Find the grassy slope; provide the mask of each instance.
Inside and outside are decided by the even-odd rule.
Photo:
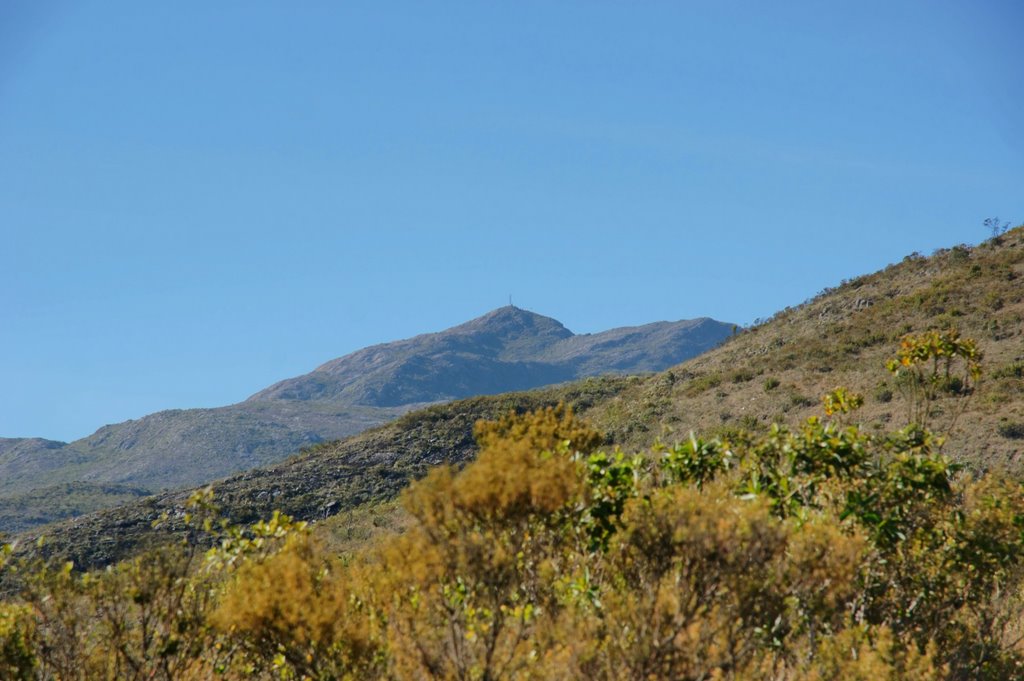
[[[994,243],[942,251],[929,258],[914,255],[882,271],[852,280],[731,339],[723,346],[665,372],[646,377],[591,379],[559,387],[494,397],[465,400],[412,413],[392,423],[335,444],[321,446],[271,468],[250,471],[216,484],[217,497],[228,515],[240,523],[253,520],[277,508],[300,518],[315,520],[338,516],[325,525],[341,547],[362,540],[372,527],[401,526],[401,519],[386,501],[433,464],[465,461],[475,453],[470,433],[473,422],[513,408],[526,409],[565,400],[607,434],[608,442],[642,449],[658,438],[669,441],[683,437],[692,429],[707,434],[726,428],[758,429],[773,421],[794,422],[819,411],[819,397],[840,384],[867,394],[869,400],[859,416],[870,428],[898,427],[905,418],[900,396],[884,402],[887,374],[882,365],[905,333],[955,325],[981,343],[989,373],[946,450],[980,468],[996,465],[1020,469],[1024,440],[1007,437],[1011,424],[1024,423],[1024,379],[1016,374],[1024,355],[1024,229],[1018,228]],[[80,565],[99,565],[126,554],[141,542],[160,538],[148,526],[163,510],[179,516],[187,493],[165,495],[53,527],[48,553],[74,558]],[[774,389],[765,389],[768,378],[779,382]]]
[[[1024,360],[1024,227],[1005,234],[999,245],[989,242],[974,248],[959,247],[938,252],[929,259],[914,255],[882,271],[854,279],[794,309],[783,310],[766,323],[749,330],[719,348],[629,388],[587,415],[625,445],[642,447],[658,436],[665,440],[680,439],[692,429],[704,433],[739,426],[753,431],[774,422],[796,422],[820,411],[820,396],[840,385],[865,394],[866,403],[857,418],[874,429],[895,428],[906,421],[906,407],[883,365],[894,354],[903,334],[957,326],[965,336],[976,338],[985,355],[986,376],[951,437],[946,451],[978,467],[1003,466],[1020,470],[1024,441],[999,434],[1009,424],[1024,422],[1024,381],[1019,374]],[[769,378],[779,383],[774,389],[766,389]]]

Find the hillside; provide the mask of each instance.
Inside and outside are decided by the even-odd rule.
[[[595,334],[574,334],[556,320],[509,305],[449,330],[367,348],[331,361],[305,375],[280,382],[237,404],[213,409],[168,410],[104,428],[71,444],[36,438],[0,440],[0,499],[60,483],[122,484],[156,490],[198,485],[236,472],[270,464],[320,442],[336,440],[391,420],[414,407],[471,396],[527,389],[605,373],[634,373],[660,370],[714,347],[732,332],[732,325],[705,318],[622,328]]]
[[[473,398],[412,412],[394,421],[339,442],[315,447],[277,465],[247,471],[215,483],[216,502],[233,521],[248,523],[268,516],[277,509],[295,517],[320,520],[354,508],[392,498],[412,480],[421,476],[432,466],[442,463],[463,463],[472,459],[476,447],[471,434],[473,425],[479,418],[495,418],[508,411],[533,409],[567,400],[583,411],[587,404],[611,398],[636,378],[605,377],[588,379],[573,385],[498,396]],[[96,567],[108,564],[152,541],[161,542],[163,534],[181,529],[185,505],[193,490],[164,492],[137,502],[56,524],[43,530],[49,539],[43,549],[45,555],[58,555],[86,567]],[[152,524],[164,514],[170,515],[159,532],[154,532]]]
[[[883,366],[904,333],[954,325],[978,340],[985,354],[986,376],[945,448],[947,453],[977,468],[1006,467],[1019,472],[1024,445],[1024,291],[1024,228],[1017,228],[1000,239],[972,248],[960,246],[925,257],[915,254],[879,272],[849,281],[734,337],[708,353],[652,376],[592,379],[537,391],[464,400],[411,413],[394,422],[335,444],[321,446],[275,466],[235,476],[214,485],[225,514],[239,521],[250,521],[278,508],[299,518],[317,520],[347,512],[329,524],[342,533],[351,510],[388,499],[432,464],[467,461],[475,452],[470,432],[475,419],[564,401],[605,433],[606,444],[645,449],[656,439],[671,441],[683,438],[692,430],[707,434],[737,429],[760,430],[772,421],[796,423],[820,411],[820,395],[841,384],[864,393],[868,400],[857,416],[871,429],[895,428],[905,421],[905,407]],[[142,542],[155,539],[148,525],[164,511],[180,514],[187,492],[168,494],[52,527],[49,553],[73,557],[81,565],[102,565]]]
[[[211,409],[169,410],[119,424],[105,426],[88,437],[69,443],[38,439],[5,439],[0,447],[0,498],[59,483],[79,481],[136,485],[154,489],[200,484],[237,470],[265,464],[318,442],[347,436],[400,414],[406,410],[339,406],[322,402],[305,402],[300,404],[276,403],[258,403]]]
[[[609,402],[597,406],[589,416],[624,443],[638,447],[656,437],[668,440],[686,435],[692,428],[704,434],[738,427],[757,431],[773,422],[794,423],[820,411],[820,397],[841,384],[867,397],[857,419],[877,431],[893,428],[907,421],[906,403],[883,364],[894,355],[904,334],[956,327],[980,344],[985,372],[980,386],[957,423],[944,451],[975,467],[1021,469],[1024,450],[1024,267],[1024,229],[1020,228],[976,247],[959,246],[941,250],[929,257],[913,254],[879,272],[848,280],[801,305],[786,309],[719,348],[625,390]]]

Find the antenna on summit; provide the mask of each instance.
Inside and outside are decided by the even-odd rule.
[[[514,307],[511,294],[509,294],[509,305],[510,307]]]

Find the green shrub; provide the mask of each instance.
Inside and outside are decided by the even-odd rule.
[[[747,382],[753,379],[755,376],[754,372],[748,369],[738,369],[731,374],[730,378],[733,383],[740,383]]]
[[[1020,361],[1016,361],[1008,365],[996,369],[991,372],[991,377],[995,379],[1006,378],[1024,378],[1024,362]]]
[[[816,402],[811,398],[795,392],[790,394],[790,403],[793,407],[802,408],[813,406]]]
[[[721,384],[722,380],[720,375],[716,373],[712,373],[695,377],[687,383],[686,394],[692,397],[700,394],[710,389],[717,387]]]

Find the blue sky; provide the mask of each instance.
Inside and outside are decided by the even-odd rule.
[[[912,252],[983,240],[986,216],[1024,222],[1024,54],[1018,49],[1024,9],[1020,2],[506,2],[47,2],[8,0],[0,7],[0,436],[82,437],[100,426],[167,408],[222,405],[362,346],[449,327],[507,302],[556,317],[577,333],[697,315],[747,324],[852,276],[878,269]]]

